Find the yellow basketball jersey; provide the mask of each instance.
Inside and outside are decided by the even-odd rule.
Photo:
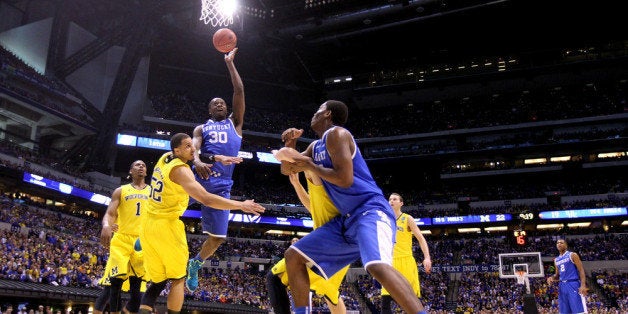
[[[320,226],[327,222],[340,213],[333,203],[326,192],[323,185],[317,185],[313,184],[310,180],[307,180],[308,193],[310,197],[310,206],[311,214],[313,221],[313,228],[315,229]]]
[[[150,194],[151,187],[147,185],[144,189],[141,190],[137,189],[130,184],[121,186],[120,202],[118,208],[118,216],[115,223],[118,225],[118,233],[131,235],[135,236],[139,236],[139,230],[141,215],[147,207]]]
[[[188,206],[189,196],[181,186],[171,181],[169,177],[171,170],[179,166],[190,167],[186,163],[173,156],[172,152],[167,152],[160,157],[154,168],[151,180],[151,185],[152,189],[147,212],[154,216],[176,218],[182,215]]]
[[[339,214],[339,212],[329,197],[325,190],[323,185],[315,185],[312,181],[307,180],[308,193],[310,198],[310,209],[313,222],[313,230],[327,222]],[[346,274],[350,265],[347,266],[335,274],[327,280],[313,272],[309,267],[308,272],[310,280],[310,288],[317,294],[326,296],[333,304],[337,304],[340,292],[339,288]],[[288,286],[288,276],[286,270],[285,259],[282,259],[272,267],[271,272],[276,275],[279,275],[284,285]]]
[[[409,214],[403,213],[396,219],[396,242],[394,246],[393,257],[396,258],[401,257],[412,256],[412,247],[413,235],[412,231],[408,228],[408,220],[413,219]]]

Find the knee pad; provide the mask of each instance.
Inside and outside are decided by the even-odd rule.
[[[104,286],[104,287],[97,299],[96,299],[94,307],[94,310],[102,312],[104,312],[104,311],[106,307],[109,302],[110,294],[110,286]]]
[[[290,303],[288,293],[279,276],[275,275],[270,271],[266,274],[266,284],[271,305],[275,314],[291,314]]]
[[[111,288],[109,303],[111,313],[112,312],[120,312],[122,308],[121,299],[121,288],[124,281],[123,279],[119,278],[110,278],[110,285],[111,283],[110,290]]]
[[[127,303],[126,308],[129,312],[133,313],[137,313],[139,310],[142,294],[140,290],[142,281],[139,277],[132,276],[128,278],[130,282],[130,287],[129,291],[130,297],[129,301]]]
[[[162,281],[162,282],[150,284],[146,290],[143,297],[142,298],[141,305],[145,305],[154,308],[154,305],[162,290],[166,287],[167,281]]]

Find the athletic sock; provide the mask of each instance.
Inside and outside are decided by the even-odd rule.
[[[302,307],[296,307],[294,313],[297,314],[309,314],[311,313],[310,309],[311,311],[310,307],[306,306]]]

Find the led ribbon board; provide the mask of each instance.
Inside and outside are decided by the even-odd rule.
[[[606,208],[584,209],[565,210],[555,211],[544,211],[539,213],[539,219],[566,219],[589,218],[594,218],[614,216],[620,216],[628,214],[627,207],[615,207],[611,208]]]
[[[95,193],[84,190],[70,185],[45,178],[44,177],[26,172],[24,172],[23,181],[46,188],[50,189],[66,194],[75,196],[86,199],[92,202],[104,205],[108,205],[111,201],[110,197]]]

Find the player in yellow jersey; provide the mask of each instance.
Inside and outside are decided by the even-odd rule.
[[[140,240],[144,254],[144,264],[151,283],[144,294],[141,302],[140,313],[152,313],[156,299],[169,281],[171,284],[167,299],[168,314],[180,313],[184,299],[184,282],[189,254],[184,224],[179,218],[187,208],[190,196],[199,202],[212,208],[228,210],[239,209],[247,213],[258,215],[264,211],[264,207],[256,203],[252,200],[240,201],[231,200],[208,192],[196,181],[192,171],[187,163],[194,159],[195,148],[189,135],[182,133],[176,133],[170,140],[171,151],[163,154],[157,162],[152,173],[151,184],[152,188],[147,212],[140,231]]]
[[[141,296],[141,287],[144,274],[143,258],[137,243],[142,214],[148,203],[151,188],[145,183],[146,171],[146,164],[141,160],[136,160],[131,165],[129,172],[132,182],[116,189],[112,194],[111,200],[102,221],[101,244],[110,248],[110,254],[106,267],[105,274],[101,280],[101,284],[105,286],[109,283],[109,288],[103,289],[103,294],[109,293],[109,304],[111,313],[120,313],[122,307],[121,302],[121,294],[123,282],[128,279],[130,287],[129,289],[131,297],[126,307],[127,311],[134,313],[138,313]],[[96,310],[101,312],[99,301]]]
[[[141,294],[146,291],[147,276],[145,275],[141,280],[139,290],[135,280],[132,287],[130,280],[134,278],[134,276],[127,277],[127,278],[122,285],[122,291],[131,293],[131,297],[124,308],[122,309],[123,313],[137,313],[141,299]],[[111,260],[108,259],[102,276],[97,283],[104,288],[103,289],[95,302],[94,307],[93,314],[101,314],[105,311],[106,307],[109,303],[111,288],[110,280],[111,266]],[[140,259],[143,259],[143,255],[141,249],[139,238],[137,240],[136,253]],[[135,312],[131,312],[134,308]],[[140,294],[137,294],[138,289]]]
[[[393,249],[393,267],[399,271],[409,282],[418,298],[421,297],[419,276],[418,275],[418,268],[413,253],[412,246],[413,236],[417,239],[424,257],[423,265],[427,273],[431,273],[431,261],[429,249],[425,239],[412,216],[401,211],[403,204],[403,198],[397,193],[392,193],[389,197],[389,203],[393,209],[396,219],[396,242]],[[391,306],[392,298],[386,288],[381,288],[382,302],[382,314],[392,313]]]
[[[298,174],[290,174],[289,179],[301,202],[310,213],[313,220],[313,227],[317,228],[339,214],[339,212],[327,195],[323,186],[320,178],[307,170],[305,174],[307,182],[307,191],[304,189],[299,180]],[[348,265],[326,280],[309,269],[308,272],[310,279],[310,288],[317,294],[325,296],[325,299],[332,314],[339,314],[346,313],[346,308],[342,299],[339,294],[339,289],[349,267]],[[287,314],[291,313],[289,301],[286,292],[286,287],[288,287],[288,277],[285,264],[285,259],[282,259],[271,268],[271,272],[267,275],[267,284],[273,309],[276,314]],[[278,160],[285,158],[276,150],[275,155]],[[293,143],[286,143],[287,147]]]

